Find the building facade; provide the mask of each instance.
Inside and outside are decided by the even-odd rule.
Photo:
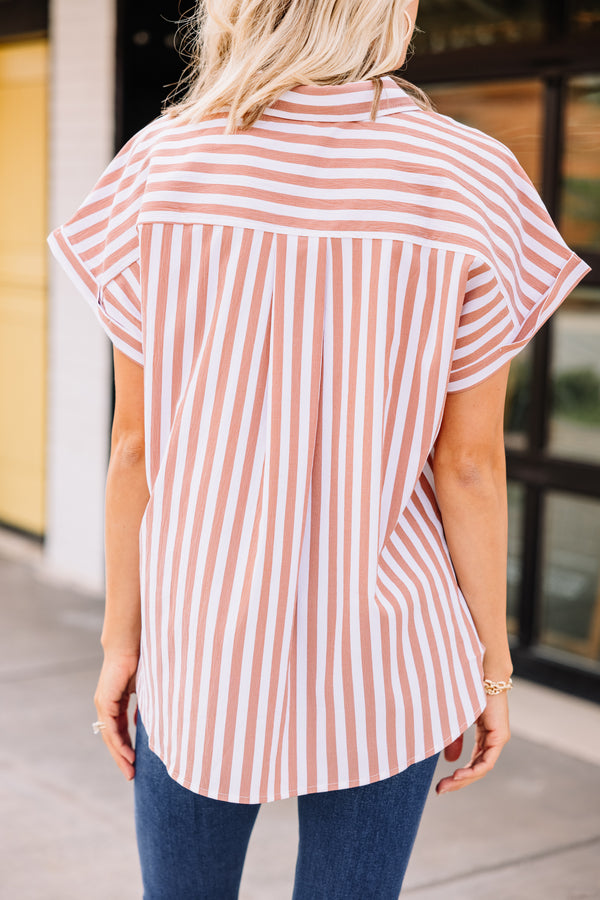
[[[414,53],[402,74],[428,91],[438,110],[496,136],[516,153],[569,244],[592,266],[592,272],[512,364],[505,417],[509,502],[509,621],[516,672],[589,697],[600,697],[600,0],[422,0]],[[0,14],[0,115],[10,126],[11,139],[0,157],[0,372],[0,427],[5,438],[0,459],[0,521],[41,541],[46,568],[62,576],[101,591],[103,499],[112,403],[110,346],[68,281],[48,259],[44,235],[74,210],[118,147],[160,111],[161,102],[174,87],[184,66],[176,48],[179,0],[51,0],[50,6],[31,0],[4,0]]]

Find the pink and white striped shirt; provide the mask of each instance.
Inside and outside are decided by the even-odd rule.
[[[195,792],[228,801],[259,802],[364,784],[387,777],[443,748],[473,723],[486,704],[481,678],[483,648],[455,574],[441,524],[431,462],[447,393],[475,386],[518,353],[590,269],[563,242],[535,190],[510,150],[489,136],[436,113],[423,110],[388,76],[376,120],[371,122],[372,82],[296,87],[280,96],[248,131],[224,136],[222,115],[188,126],[161,116],[142,129],[120,150],[72,218],[48,237],[51,249],[89,300],[114,345],[144,367],[146,454],[150,498],[140,531],[142,630],[136,697],[151,746],[175,780]]]

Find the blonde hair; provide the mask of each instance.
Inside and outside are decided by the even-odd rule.
[[[382,89],[381,77],[388,75],[423,108],[433,108],[429,98],[419,89],[396,75],[400,56],[412,34],[412,24],[406,8],[411,0],[200,0],[186,23],[189,62],[175,93],[188,86],[180,101],[166,99],[162,114],[191,123],[213,115],[228,113],[225,134],[248,129],[281,94],[297,85],[335,85],[370,79],[375,85],[370,119],[375,119]]]

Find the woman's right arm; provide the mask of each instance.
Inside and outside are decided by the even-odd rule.
[[[486,649],[483,661],[484,677],[506,682],[512,673],[506,621],[507,513],[507,492],[503,422],[509,362],[483,382],[467,390],[448,393],[442,422],[434,450],[433,467],[436,495],[447,543],[459,585],[470,609],[477,632]],[[491,769],[509,737],[507,693],[489,695],[486,709],[478,721],[476,743],[469,765],[440,782],[443,791],[454,790],[483,776]],[[446,750],[446,759],[456,759],[462,750],[462,736]]]

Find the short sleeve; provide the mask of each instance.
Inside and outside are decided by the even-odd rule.
[[[52,253],[93,309],[100,323],[115,346],[143,366],[143,346],[139,246],[137,223],[147,175],[148,139],[155,125],[154,121],[131,138],[114,157],[82,203],[68,221],[53,230],[47,240]]]
[[[503,178],[487,221],[493,223],[484,233],[479,252],[472,258],[460,307],[447,390],[453,392],[467,389],[486,379],[522,350],[591,268],[565,244],[531,181],[510,151],[503,147]]]

